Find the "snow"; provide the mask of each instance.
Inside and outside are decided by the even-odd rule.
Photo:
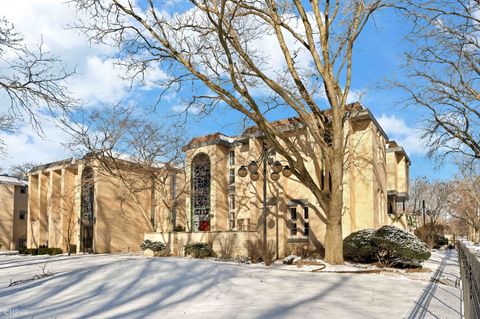
[[[319,272],[311,272],[319,266],[311,265],[300,267],[276,263],[267,268],[260,264],[251,265],[181,258],[151,258],[126,254],[100,255],[46,256],[0,256],[0,314],[12,318],[114,318],[243,318],[378,318],[401,318],[407,315],[429,280],[431,272],[414,273],[388,273],[372,274],[334,273],[331,271],[359,269],[356,265],[330,266]],[[47,262],[46,271],[53,272],[53,276],[9,287],[10,280],[28,279],[42,272],[41,268]]]

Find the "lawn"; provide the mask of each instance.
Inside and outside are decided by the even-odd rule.
[[[362,274],[347,273],[313,272],[307,267],[300,268],[276,264],[269,268],[258,265],[251,265],[217,262],[213,260],[199,260],[180,258],[150,258],[124,254],[110,255],[35,256],[0,256],[0,317],[17,318],[207,318],[380,318],[401,318],[407,315],[428,282],[430,272],[412,274],[398,273]],[[43,272],[42,267],[52,276],[8,287],[10,281],[27,279]]]

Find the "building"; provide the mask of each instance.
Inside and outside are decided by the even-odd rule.
[[[113,172],[99,162],[98,158],[89,154],[79,159],[68,159],[35,167],[29,174],[29,185],[30,193],[28,203],[29,208],[28,221],[28,240],[27,244],[29,248],[37,248],[42,246],[60,248],[66,252],[69,246],[73,252],[89,252],[102,253],[139,251],[145,233],[155,230],[153,214],[159,207],[154,207],[154,194],[151,190],[150,182],[142,177],[138,179],[136,169],[126,161],[120,161],[115,164],[120,163]],[[140,190],[134,193],[126,191],[129,182],[136,183],[145,182]]]
[[[3,243],[1,249],[17,250],[15,249],[25,248],[27,237],[27,218],[28,193],[27,182],[16,177],[4,176],[0,176],[0,240]]]
[[[240,177],[237,173],[240,168],[259,158],[263,145],[263,136],[256,127],[249,127],[239,136],[227,136],[217,133],[192,139],[184,148],[186,155],[186,176],[190,178],[182,222],[178,221],[173,223],[186,231],[173,231],[173,227],[165,227],[160,231],[145,234],[145,238],[165,242],[173,254],[181,255],[185,243],[197,241],[209,243],[217,252],[234,234],[238,245],[237,253],[244,256],[246,242],[258,240],[263,234],[263,213],[262,178]],[[350,119],[346,134],[349,154],[344,176],[343,199],[344,204],[342,225],[344,237],[356,230],[367,228],[377,228],[383,225],[392,224],[407,229],[407,222],[402,203],[408,198],[408,173],[410,161],[404,150],[389,138],[369,110],[357,104],[359,108]],[[267,196],[267,238],[274,246],[277,257],[282,257],[300,249],[318,252],[321,256],[324,252],[325,224],[325,215],[312,193],[294,177],[272,176],[269,169]],[[323,190],[328,192],[331,184],[329,170],[321,161],[319,155],[322,151],[305,132],[297,119],[293,118],[271,123],[300,143],[305,143],[305,156],[310,159],[308,168],[319,181]],[[283,158],[271,150],[269,157],[272,163],[278,161],[282,163]]]
[[[265,140],[257,127],[249,127],[240,136],[226,136],[220,133],[193,138],[184,148],[186,159],[184,168],[171,170],[160,167],[147,170],[142,166],[125,160],[118,160],[116,173],[91,154],[77,160],[71,159],[36,167],[29,175],[28,247],[44,246],[65,248],[74,245],[76,251],[109,252],[139,251],[143,239],[165,242],[172,255],[183,255],[183,245],[193,242],[207,242],[218,252],[235,238],[235,255],[245,255],[248,242],[256,242],[262,238],[264,224],[267,230],[267,239],[279,257],[305,250],[323,254],[326,216],[312,192],[284,169],[285,176],[278,175],[285,165],[284,159],[273,150],[268,150],[268,177],[266,193],[267,222],[263,223],[263,179],[258,174],[241,177],[238,170],[264,154]],[[408,230],[408,223],[403,204],[408,198],[409,159],[402,147],[390,140],[369,110],[357,104],[344,133],[348,141],[348,153],[343,182],[343,212],[342,229],[344,237],[356,230],[392,224]],[[331,179],[328,166],[321,161],[321,148],[315,144],[298,119],[292,118],[271,123],[305,148],[304,157],[308,158],[307,167],[324,192],[330,192]],[[161,175],[166,172],[167,179],[153,179],[152,173]],[[278,164],[279,172],[271,175],[271,168]]]

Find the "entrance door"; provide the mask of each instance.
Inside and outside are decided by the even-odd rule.
[[[92,253],[93,251],[93,225],[82,225],[82,248],[81,248],[84,253]]]

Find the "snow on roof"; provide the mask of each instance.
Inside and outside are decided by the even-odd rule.
[[[4,175],[0,175],[0,184],[6,184],[22,186],[26,186],[29,184],[24,180],[20,179],[16,177]]]

